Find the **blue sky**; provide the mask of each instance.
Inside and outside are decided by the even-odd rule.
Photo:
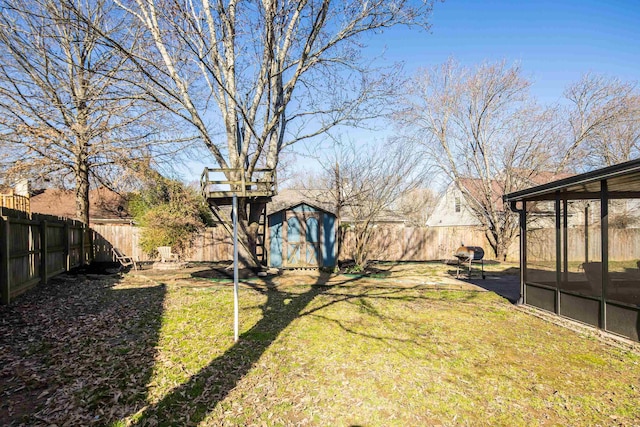
[[[528,0],[449,0],[435,5],[430,32],[404,28],[394,28],[372,37],[368,43],[368,52],[377,56],[384,51],[388,62],[404,62],[407,73],[415,73],[419,68],[439,65],[452,56],[464,65],[472,66],[485,61],[518,61],[525,75],[533,81],[532,93],[541,103],[553,103],[559,101],[566,86],[578,81],[585,72],[602,73],[629,81],[640,81],[640,0],[595,1],[589,0]],[[385,132],[367,133],[357,129],[350,137],[368,141],[385,139]],[[309,159],[298,158],[298,166],[307,169],[315,163]],[[198,174],[205,166],[192,164],[187,175]],[[305,151],[301,145],[297,151]]]
[[[624,80],[638,80],[640,75],[640,0],[596,1],[586,0],[530,1],[502,0],[485,1],[477,0],[452,0],[435,4],[430,33],[414,31],[404,28],[393,29],[371,41],[370,48],[377,51],[386,46],[386,56],[393,61],[403,61],[408,71],[443,63],[451,56],[468,66],[486,61],[506,60],[510,62],[519,61],[525,74],[534,81],[533,92],[542,102],[558,101],[567,85],[580,79],[581,75],[589,71],[616,76]]]

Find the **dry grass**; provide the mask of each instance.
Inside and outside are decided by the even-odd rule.
[[[231,287],[223,281],[204,278],[196,269],[150,280],[132,276],[104,280],[101,287],[88,280],[77,285],[65,283],[67,291],[44,293],[48,308],[38,306],[37,291],[0,312],[8,321],[0,324],[0,332],[12,331],[14,339],[0,333],[0,354],[9,348],[15,358],[0,360],[0,392],[17,402],[16,396],[48,394],[34,400],[31,412],[6,418],[15,424],[176,425],[338,425],[399,425],[640,425],[640,357],[526,314],[494,294],[452,281],[445,268],[432,265],[394,266],[384,279],[290,273],[273,280],[245,280],[240,293],[241,340],[233,344]],[[52,334],[17,313],[56,313],[61,312],[49,326],[59,333]],[[41,380],[18,391],[15,372],[19,367],[21,378],[27,378],[35,365]],[[99,297],[83,299],[95,302],[84,308],[75,296],[76,308],[64,311],[73,295],[88,292]],[[82,319],[73,339],[66,340],[62,332],[76,324]],[[88,358],[68,356],[83,351]]]

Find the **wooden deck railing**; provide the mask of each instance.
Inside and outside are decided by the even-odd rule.
[[[17,210],[20,211],[30,213],[30,201],[29,197],[13,194],[12,192],[7,194],[0,194],[0,207]]]
[[[221,168],[205,168],[201,176],[201,188],[203,196],[207,199],[230,199],[234,194],[239,197],[273,197],[277,192],[275,171],[271,169],[255,169],[251,180],[247,179],[245,169]],[[219,180],[211,179],[212,174],[221,174],[225,176],[235,176],[239,178],[232,180],[227,179]]]

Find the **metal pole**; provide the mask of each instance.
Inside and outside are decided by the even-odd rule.
[[[238,287],[238,247],[237,224],[238,220],[237,205],[237,197],[234,193],[233,198],[233,238],[234,276],[234,342],[237,342],[239,338],[239,320]]]

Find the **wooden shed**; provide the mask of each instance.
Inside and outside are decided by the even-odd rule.
[[[336,216],[332,213],[316,206],[302,202],[277,211],[268,215],[269,241],[268,266],[279,268],[311,268],[332,267],[336,266]]]

